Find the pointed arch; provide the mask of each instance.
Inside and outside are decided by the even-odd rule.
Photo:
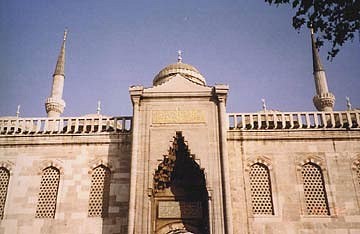
[[[169,233],[177,233],[174,231],[188,231],[193,227],[198,229],[200,233],[209,233],[209,196],[206,185],[206,180],[204,170],[195,160],[195,155],[190,152],[189,147],[181,132],[177,131],[171,146],[169,147],[167,155],[165,155],[155,171],[153,179],[152,210],[152,214],[155,233],[162,233],[163,227],[171,227],[173,223],[181,224],[184,229],[174,230]]]
[[[248,171],[251,169],[251,166],[257,163],[261,164],[267,167],[268,170],[272,170],[273,166],[270,158],[264,156],[261,156],[252,158],[248,159],[245,168],[245,170]]]
[[[297,166],[297,170],[300,171],[301,171],[304,165],[310,163],[312,163],[318,166],[322,171],[326,171],[326,168],[324,159],[320,157],[316,156],[310,156],[306,157],[303,157],[299,160],[298,161]]]
[[[13,168],[15,165],[15,163],[11,161],[0,161],[0,168],[4,168],[8,171],[10,176],[13,174]]]
[[[91,184],[89,198],[88,217],[106,217],[108,213],[109,200],[110,188],[110,169],[104,165],[101,164],[93,168],[91,175]]]
[[[56,160],[45,160],[41,162],[38,166],[38,173],[39,175],[43,175],[43,173],[46,168],[51,168],[49,167],[55,168],[62,176],[63,172],[62,161],[58,160],[54,159]]]
[[[154,178],[154,189],[155,193],[163,190],[169,188],[181,187],[185,188],[196,187],[206,187],[206,183],[204,169],[196,162],[194,154],[191,154],[190,150],[181,132],[176,132],[176,137],[174,137],[173,145],[169,147],[168,154],[163,156],[163,159],[160,163],[155,171]]]
[[[57,201],[58,190],[60,179],[60,170],[54,166],[50,166],[43,169],[42,174],[39,194],[35,217],[38,218],[55,218],[56,207]]]
[[[111,172],[113,168],[113,164],[112,162],[107,160],[108,159],[94,159],[89,162],[89,169],[88,173],[91,174],[92,174],[93,170],[100,166],[107,168],[110,172]]]

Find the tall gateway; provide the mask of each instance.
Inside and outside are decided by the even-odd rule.
[[[129,232],[142,233],[180,233],[184,232],[195,233],[224,233],[226,226],[226,213],[231,211],[230,198],[228,176],[229,171],[226,147],[226,120],[225,105],[228,87],[224,85],[207,86],[204,78],[197,69],[190,65],[182,62],[180,55],[178,62],[170,65],[161,70],[154,79],[153,87],[147,88],[136,86],[130,88],[130,94],[134,105],[133,128],[133,136],[129,220]]]

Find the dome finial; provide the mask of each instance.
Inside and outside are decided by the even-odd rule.
[[[101,102],[102,101],[98,100],[97,105],[97,115],[100,115],[101,109]]]
[[[266,102],[265,98],[262,98],[261,100],[262,104],[262,108],[264,112],[265,111],[266,113],[267,109]]]
[[[350,101],[350,97],[347,97],[346,95],[346,100],[347,110],[350,111],[352,110],[352,105]]]
[[[178,63],[181,63],[182,61],[182,51],[180,50],[176,51],[178,52]]]
[[[22,106],[19,105],[17,106],[16,117],[19,117],[20,115],[20,107]]]
[[[63,41],[66,41],[68,30],[66,27],[64,31]]]

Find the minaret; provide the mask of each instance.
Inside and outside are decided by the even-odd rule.
[[[311,27],[311,39],[312,45],[313,67],[313,74],[315,82],[316,91],[316,95],[313,98],[313,102],[315,106],[318,111],[333,111],[334,106],[335,102],[335,97],[330,91],[329,93],[326,77],[325,71],[323,68],[315,41],[313,29]]]
[[[55,70],[53,76],[53,80],[52,89],[50,97],[48,97],[45,103],[45,106],[48,117],[53,118],[61,117],[59,116],[64,112],[65,102],[62,98],[65,75],[64,73],[65,59],[65,45],[67,34],[67,30],[65,30],[62,44],[59,56],[57,62]]]

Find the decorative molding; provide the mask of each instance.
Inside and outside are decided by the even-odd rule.
[[[92,174],[93,170],[100,166],[102,166],[108,169],[110,172],[111,173],[113,168],[112,163],[107,160],[101,159],[96,159],[89,162],[89,168],[90,168],[88,172],[88,174]]]
[[[59,170],[60,174],[61,175],[65,174],[62,166],[63,162],[59,160],[46,160],[42,162],[39,165],[38,171],[38,175],[42,175],[43,171],[44,170],[49,167],[53,167]]]
[[[13,175],[13,168],[15,165],[15,163],[11,161],[7,160],[9,161],[0,161],[0,167],[2,167],[6,169],[7,171],[8,169],[9,174],[12,175]]]
[[[248,159],[246,162],[245,171],[250,171],[251,166],[257,163],[265,165],[269,170],[272,170],[272,166],[271,159],[267,157],[263,156],[258,156],[260,157],[252,158]]]
[[[307,156],[307,157],[301,160],[298,160],[297,165],[297,170],[300,171],[304,165],[308,163],[312,163],[320,167],[322,171],[326,171],[327,170],[325,164],[324,159],[320,157],[316,156]]]

